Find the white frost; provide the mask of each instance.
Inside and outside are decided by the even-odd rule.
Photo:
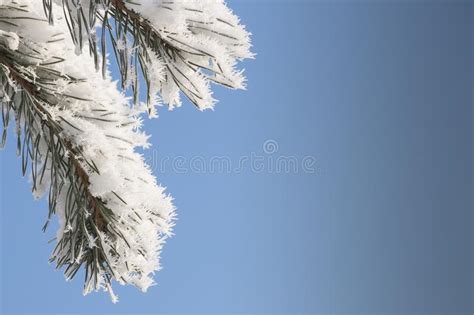
[[[7,48],[13,51],[17,50],[19,46],[19,38],[17,34],[13,32],[5,32],[7,31],[0,30],[0,45],[6,45]]]
[[[172,235],[175,213],[171,198],[159,184],[143,157],[136,149],[149,147],[148,136],[141,131],[141,115],[148,110],[152,117],[157,115],[154,105],[167,104],[170,109],[181,106],[180,94],[184,93],[200,110],[212,109],[216,101],[212,95],[211,82],[235,89],[245,89],[244,73],[236,68],[237,63],[246,58],[252,58],[250,36],[236,15],[228,8],[223,0],[146,0],[122,1],[127,9],[139,14],[158,36],[160,45],[145,48],[147,59],[141,61],[146,69],[152,106],[131,106],[130,101],[118,88],[107,72],[105,80],[97,70],[86,41],[76,40],[79,35],[84,39],[90,35],[69,25],[62,4],[68,3],[76,24],[89,24],[91,3],[106,3],[97,0],[51,1],[53,21],[52,25],[48,22],[42,0],[0,0],[0,53],[7,50],[9,55],[18,57],[19,72],[29,78],[33,87],[47,91],[39,120],[50,119],[60,126],[60,135],[51,136],[53,145],[58,138],[63,139],[79,152],[69,148],[60,159],[66,162],[78,161],[87,178],[87,190],[93,198],[102,201],[113,214],[114,221],[108,221],[107,229],[94,232],[78,223],[94,216],[94,210],[88,201],[78,204],[75,214],[80,213],[82,218],[67,212],[71,203],[68,193],[77,183],[67,177],[60,189],[55,209],[60,221],[56,242],[60,244],[52,254],[53,260],[76,264],[93,265],[83,260],[92,249],[103,248],[111,273],[101,269],[100,278],[85,282],[84,295],[100,288],[108,291],[114,303],[119,301],[108,281],[109,277],[123,284],[131,284],[144,291],[154,284],[153,273],[161,268],[159,255],[166,239]],[[52,163],[47,154],[51,148],[43,137],[39,137],[39,160],[46,166],[43,180],[33,191],[36,198],[42,195],[54,180],[49,173]],[[15,102],[6,91],[5,86],[19,89],[8,75],[9,68],[0,64],[0,70],[7,79],[0,81],[0,103]],[[119,39],[116,48],[130,57],[144,47],[134,46],[126,40]],[[81,228],[83,244],[65,245],[61,242]],[[35,128],[31,128],[34,138],[43,132],[40,121]],[[134,69],[130,67],[125,72],[130,71],[126,84],[133,84]],[[82,49],[76,43],[85,42]],[[83,14],[77,13],[82,6]],[[119,232],[110,233],[109,228]],[[76,44],[72,41],[71,30]]]
[[[55,61],[59,55],[64,61],[47,64],[48,68],[78,80],[77,82],[65,81],[56,83],[55,92],[61,103],[46,107],[49,113],[63,129],[63,136],[71,141],[74,146],[82,148],[82,157],[94,162],[101,174],[95,172],[85,163],[81,166],[87,171],[90,182],[89,190],[93,196],[100,198],[114,214],[117,219],[115,226],[124,237],[112,239],[103,232],[98,239],[90,236],[84,249],[99,246],[103,247],[114,272],[114,278],[121,283],[130,283],[144,291],[154,283],[152,276],[154,272],[160,269],[159,254],[166,238],[172,234],[174,211],[171,198],[157,182],[144,158],[134,150],[138,147],[148,147],[148,136],[140,130],[141,125],[140,112],[129,105],[129,99],[122,94],[110,78],[103,79],[101,74],[95,71],[93,58],[86,54],[77,55],[70,40],[68,28],[62,14],[62,8],[54,4],[55,26],[50,26],[45,20],[41,1],[13,0],[6,3],[11,6],[16,6],[27,11],[0,11],[1,16],[13,15],[29,17],[29,19],[16,19],[15,25],[1,25],[0,38],[8,43],[8,49],[15,50],[24,47],[33,47],[41,56],[41,60],[32,59],[28,61],[34,64],[24,71],[35,72],[36,63],[47,61]],[[70,183],[66,183],[61,193],[56,210],[61,225],[57,233],[57,243],[67,233],[73,233],[74,220],[68,219],[64,211],[67,200],[67,193]],[[84,294],[102,288],[109,292],[114,302],[117,298],[103,278],[98,282],[85,287]],[[73,257],[69,247],[65,246],[52,254],[72,262],[81,262],[81,256]],[[48,187],[48,174],[44,179],[43,185]],[[38,187],[35,195],[40,193],[45,187]],[[91,213],[92,209],[82,209],[87,214]],[[43,145],[43,157],[48,149]],[[65,98],[60,95],[67,95],[74,98]]]

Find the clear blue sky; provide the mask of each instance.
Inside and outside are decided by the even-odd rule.
[[[263,156],[267,162],[282,156],[291,156],[300,161],[308,155],[316,159],[316,172],[279,173],[271,170],[255,171],[248,164],[239,172],[174,172],[172,167],[154,168],[159,180],[175,198],[179,218],[174,236],[163,250],[163,270],[156,275],[158,285],[144,295],[131,287],[117,287],[121,302],[113,306],[104,292],[82,297],[82,277],[66,283],[61,272],[56,272],[47,262],[52,246],[46,243],[56,231],[40,232],[47,213],[46,201],[34,202],[27,179],[20,177],[20,161],[15,157],[13,137],[0,155],[1,243],[0,275],[1,283],[0,301],[2,313],[82,313],[86,314],[127,313],[405,313],[471,313],[473,296],[473,163],[473,3],[465,1],[241,1],[227,1],[252,33],[257,60],[243,63],[248,77],[248,91],[227,91],[218,87],[215,94],[220,101],[215,111],[198,112],[189,104],[172,112],[161,109],[159,120],[146,120],[146,128],[154,148],[145,153],[150,161],[166,157],[188,161],[197,156],[208,162],[212,156],[227,156],[233,163],[244,156]],[[269,138],[277,142],[279,149],[270,156],[261,147]]]

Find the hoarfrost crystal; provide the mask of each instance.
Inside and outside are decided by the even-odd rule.
[[[153,273],[161,268],[159,256],[166,238],[171,236],[175,213],[171,198],[157,182],[150,169],[136,149],[149,147],[148,136],[141,131],[143,112],[156,117],[156,105],[162,102],[171,108],[181,105],[180,92],[201,110],[213,107],[215,102],[210,89],[211,82],[234,88],[245,88],[243,73],[235,69],[238,60],[254,57],[250,51],[250,35],[223,1],[160,1],[146,0],[138,1],[112,0],[108,1],[84,0],[0,0],[0,97],[3,125],[2,146],[5,142],[10,118],[14,117],[18,139],[16,152],[22,156],[22,172],[30,173],[35,198],[49,190],[49,213],[46,227],[54,214],[59,217],[60,225],[56,235],[56,244],[50,259],[59,268],[64,267],[66,279],[71,279],[82,266],[86,272],[84,295],[101,288],[109,293],[113,302],[119,301],[112,289],[112,281],[133,285],[144,291],[154,284]],[[106,38],[111,41],[121,76],[121,91],[111,79],[107,69]],[[146,102],[140,103],[140,71],[144,78],[147,93]],[[124,95],[130,88],[134,95],[130,98]],[[108,23],[115,19],[115,29]]]

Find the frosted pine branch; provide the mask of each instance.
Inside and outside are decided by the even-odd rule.
[[[12,1],[9,5],[0,7],[0,20],[15,20],[14,25],[5,26],[0,41],[0,81],[4,127],[8,126],[9,114],[13,112],[17,123],[18,151],[23,157],[23,174],[30,159],[34,195],[38,196],[49,187],[50,215],[57,214],[61,221],[51,259],[59,268],[64,266],[66,278],[72,278],[82,265],[86,270],[85,294],[104,287],[115,298],[111,289],[111,281],[115,280],[123,284],[132,284],[145,291],[153,282],[151,274],[160,267],[158,257],[163,242],[171,233],[173,210],[170,197],[166,196],[139,154],[134,151],[135,146],[147,147],[147,136],[139,131],[140,123],[138,108],[130,109],[127,99],[117,90],[116,85],[95,71],[93,59],[87,55],[76,55],[71,45],[62,45],[69,40],[64,19],[56,19],[53,26],[48,25],[41,11],[41,4],[22,1]]]
[[[213,107],[215,102],[209,84],[213,82],[234,89],[245,89],[245,78],[242,71],[236,70],[236,65],[239,60],[254,57],[251,52],[250,35],[240,23],[239,19],[229,9],[222,0],[178,0],[174,1],[152,0],[133,1],[121,0],[82,0],[66,0],[62,1],[73,39],[78,50],[82,50],[85,40],[94,44],[97,37],[93,26],[97,18],[102,21],[101,25],[102,39],[100,46],[103,55],[106,51],[105,38],[108,33],[112,41],[114,52],[121,72],[123,88],[131,86],[136,104],[139,97],[139,68],[144,77],[147,87],[147,102],[150,113],[154,115],[154,106],[159,104],[160,99],[171,108],[181,105],[180,91],[201,110]],[[90,53],[97,54],[97,49],[93,48]],[[52,0],[43,0],[47,5]]]
[[[151,275],[160,268],[159,256],[164,242],[172,233],[174,210],[171,199],[158,184],[136,148],[149,146],[146,135],[141,130],[141,115],[145,112],[155,116],[155,105],[163,102],[172,108],[181,104],[180,91],[200,109],[212,108],[214,101],[210,87],[210,81],[232,88],[245,88],[245,77],[235,67],[239,60],[251,58],[249,34],[222,1],[92,0],[0,0],[0,100],[3,128],[1,147],[6,143],[10,120],[15,119],[17,140],[17,153],[22,159],[22,173],[31,175],[33,195],[38,198],[48,190],[49,210],[45,229],[56,213],[61,223],[56,235],[56,245],[49,260],[63,270],[67,279],[72,279],[82,267],[85,271],[84,295],[100,288],[108,291],[113,301],[118,301],[112,290],[113,281],[133,285],[144,291],[155,282]],[[121,91],[108,74],[107,45],[110,39],[121,75]],[[140,104],[140,73],[146,85],[146,103]],[[133,96],[130,100],[124,94],[130,87]]]

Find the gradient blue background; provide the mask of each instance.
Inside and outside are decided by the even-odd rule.
[[[156,172],[159,180],[175,198],[179,217],[173,238],[166,245],[163,254],[164,269],[157,274],[158,285],[144,295],[131,287],[116,287],[122,301],[114,306],[104,293],[81,296],[82,277],[68,283],[47,262],[52,246],[46,243],[55,230],[43,235],[41,230],[47,211],[45,201],[33,202],[26,179],[20,178],[20,162],[14,155],[14,139],[10,137],[7,149],[0,154],[1,190],[1,312],[6,313],[396,313],[472,314],[473,288],[473,50],[474,12],[471,1],[238,1],[228,2],[252,32],[257,60],[243,63],[249,80],[247,92],[215,89],[220,102],[214,112],[199,113],[189,104],[170,113],[163,109],[158,120],[146,121],[146,130],[153,135],[151,141],[160,156],[228,155],[234,159],[261,151],[264,140],[273,139],[279,143],[278,155],[316,156],[318,172],[311,174],[253,173],[249,168],[238,174],[228,174]]]

